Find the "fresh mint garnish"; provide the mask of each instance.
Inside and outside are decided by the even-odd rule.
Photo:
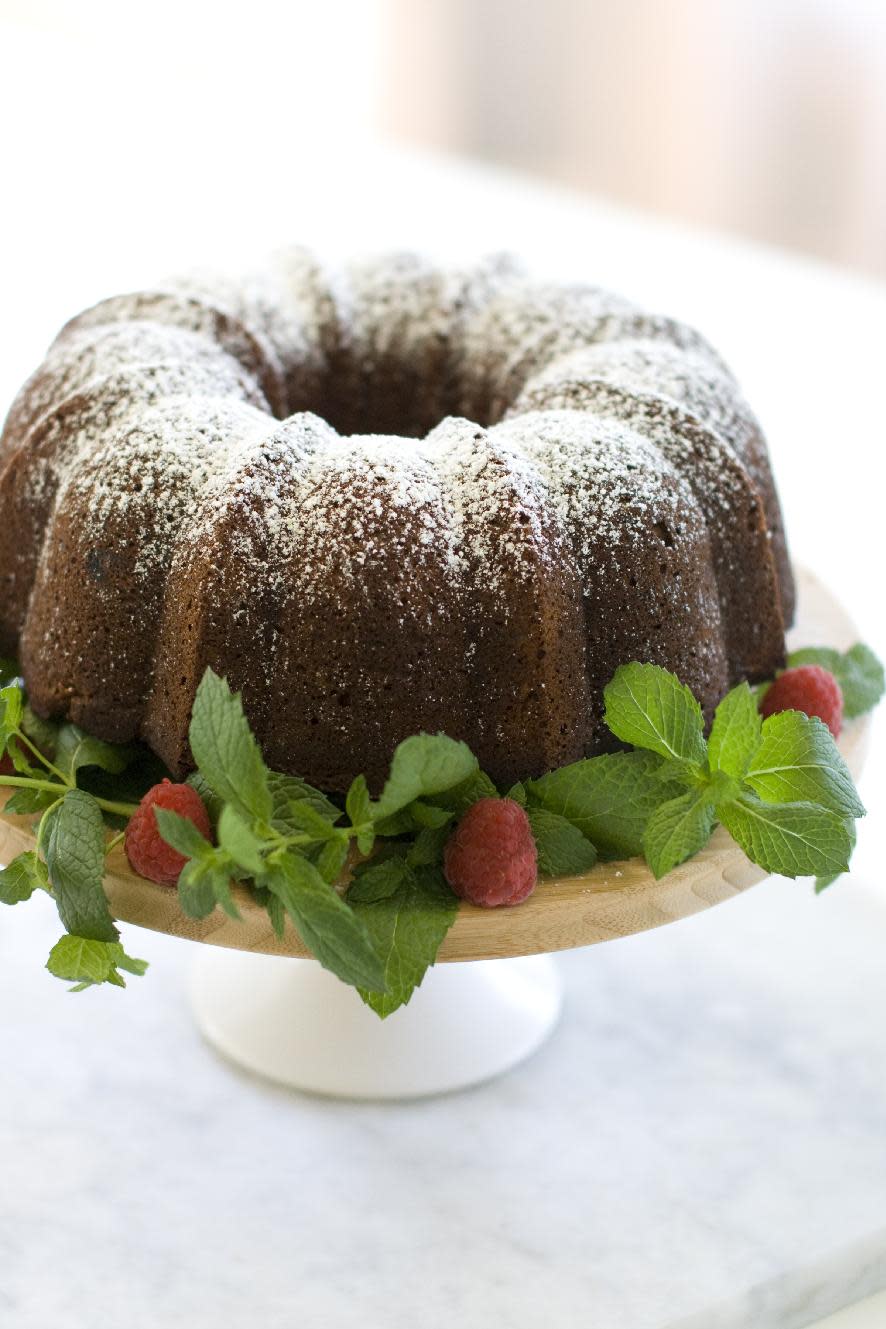
[[[570,764],[537,779],[523,782],[529,808],[541,807],[568,820],[595,846],[600,855],[610,858],[627,858],[642,852],[644,831],[650,815],[660,803],[680,792],[679,787],[660,778],[666,773],[666,762],[653,752],[638,750],[634,752],[607,754]]]
[[[457,915],[458,903],[438,868],[410,866],[402,857],[392,856],[362,870],[349,890],[348,903],[363,924],[383,965],[383,991],[360,988],[361,998],[383,1018],[408,1002],[415,988],[420,985],[428,967],[433,964],[442,941]]]
[[[543,807],[528,808],[528,817],[537,848],[539,872],[544,876],[565,876],[576,875],[591,869],[597,860],[597,851],[593,844],[573,822]]]
[[[35,852],[29,851],[19,855],[9,866],[0,869],[0,904],[13,905],[28,900],[36,889],[49,889],[49,883],[45,865]]]
[[[808,664],[818,664],[833,674],[839,684],[843,697],[845,719],[855,718],[869,711],[878,703],[886,689],[886,677],[883,664],[868,646],[858,643],[845,653],[826,647],[809,647],[790,653],[786,664],[790,668]]]
[[[700,705],[690,690],[671,673],[655,665],[634,663],[619,667],[604,691],[606,725],[616,737],[632,746],[654,752],[665,758],[676,758],[701,763],[705,758],[704,722]]]
[[[384,993],[386,988],[384,968],[365,925],[353,909],[349,907],[307,859],[292,852],[274,856],[261,882],[279,898],[285,910],[292,918],[303,940],[320,963],[345,982],[374,993]]]
[[[478,770],[478,762],[465,743],[454,740],[442,734],[434,735],[421,734],[409,738],[400,743],[394,752],[389,775],[380,797],[373,810],[374,819],[378,822],[393,815],[417,799],[443,794],[461,785]]]
[[[759,745],[761,737],[762,721],[755,696],[747,683],[742,683],[730,691],[717,708],[708,743],[708,758],[711,771],[721,770],[733,777],[740,778],[744,776]]]
[[[790,877],[805,876],[825,877],[847,872],[853,845],[844,817],[812,803],[768,804],[750,794],[742,794],[739,798],[719,810],[720,820],[748,857],[767,871]]]
[[[827,727],[821,720],[792,710],[772,715],[763,722],[761,740],[744,775],[745,782],[764,801],[786,803],[806,802],[816,804],[844,816],[861,817],[866,812],[859,799],[850,774]]]
[[[232,805],[247,820],[271,821],[273,805],[267,770],[259,748],[244,714],[239,694],[232,693],[226,682],[208,668],[197,690],[189,734],[193,756],[200,770],[214,792],[221,800]]]
[[[703,789],[698,789],[661,803],[650,816],[644,832],[643,844],[646,860],[656,879],[660,878],[703,848],[709,839],[713,828],[715,817],[714,807]]]
[[[118,941],[119,933],[111,917],[103,886],[105,859],[105,831],[100,808],[93,797],[79,789],[71,789],[51,813],[46,846],[46,861],[49,878],[61,920],[70,933],[97,941]]]
[[[145,961],[128,956],[120,943],[105,941],[69,934],[60,939],[52,949],[46,967],[54,976],[75,983],[72,991],[81,991],[101,983],[108,983],[121,987],[127,986],[119,970],[142,976],[148,967]]]

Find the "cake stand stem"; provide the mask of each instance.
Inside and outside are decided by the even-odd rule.
[[[314,962],[201,946],[192,971],[192,1002],[198,1026],[209,1042],[229,1059],[252,1072],[300,1090],[350,1099],[405,1099],[452,1091],[482,1082],[514,1066],[535,1051],[555,1026],[562,1006],[562,981],[553,960],[547,955],[439,965],[431,969],[409,1003],[382,1022],[353,992]]]

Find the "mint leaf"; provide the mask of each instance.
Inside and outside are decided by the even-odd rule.
[[[815,881],[815,895],[819,894],[845,874],[841,872],[835,871],[824,875],[819,875]],[[846,828],[850,838],[850,857],[855,848],[857,838],[856,825],[854,820],[850,818],[846,820]]]
[[[216,830],[222,810],[225,805],[223,800],[213,790],[202,773],[198,770],[191,773],[187,778],[186,783],[195,789],[206,807],[209,814],[211,826]]]
[[[125,986],[125,981],[119,973],[119,969],[141,976],[148,967],[147,962],[127,956],[121,944],[69,934],[60,939],[52,949],[46,967],[56,977],[78,983],[72,991],[79,991],[94,985],[108,982],[116,986]]]
[[[21,815],[31,815],[38,812],[43,812],[56,801],[57,795],[48,791],[25,787],[15,789],[13,793],[4,806],[4,812],[8,814]]]
[[[786,711],[768,717],[762,727],[762,740],[745,776],[745,782],[765,801],[775,803],[805,802],[818,804],[844,816],[859,817],[865,813],[848,770],[826,725],[819,719],[794,711]]]
[[[529,807],[543,807],[571,821],[597,849],[599,854],[614,858],[624,858],[643,853],[643,830],[654,808],[681,791],[679,785],[669,784],[663,777],[667,763],[659,756],[647,750],[607,754],[574,763],[524,784]]]
[[[192,753],[200,770],[217,796],[234,807],[246,821],[270,821],[273,809],[268,773],[259,748],[244,714],[240,695],[232,693],[226,681],[208,668],[197,690],[189,732]]]
[[[135,746],[111,744],[90,736],[74,724],[65,724],[57,732],[54,761],[63,774],[73,777],[82,767],[97,767],[112,774],[120,774],[138,756]]]
[[[453,812],[456,816],[460,816],[474,803],[483,798],[498,796],[496,786],[488,775],[478,768],[464,780],[458,784],[433,796],[431,801],[437,806]]]
[[[597,854],[595,847],[571,821],[542,807],[530,807],[527,813],[538,854],[538,866],[540,874],[547,876],[565,876],[576,875],[587,871],[596,864]]]
[[[743,776],[760,742],[762,720],[754,694],[746,681],[729,691],[717,706],[708,743],[709,764],[712,771],[721,770],[734,777]]]
[[[664,803],[654,810],[649,819],[643,838],[644,854],[654,876],[658,879],[700,850],[710,839],[715,819],[714,810],[704,790],[688,792]]]
[[[288,813],[289,825],[295,830],[308,835],[319,842],[340,838],[341,832],[330,820],[322,815],[308,799],[301,799],[290,803]]]
[[[825,877],[847,871],[853,843],[845,819],[837,814],[810,803],[766,804],[748,793],[719,810],[720,819],[751,861],[771,872],[790,877],[807,876]]]
[[[655,665],[633,663],[620,666],[604,691],[606,725],[617,738],[636,747],[653,751],[666,758],[680,758],[700,764],[706,759],[703,716],[700,705],[691,692],[675,675]]]
[[[11,684],[0,689],[0,753],[10,738],[20,726],[22,718],[24,705],[22,688],[16,684]]]
[[[119,935],[111,917],[103,886],[105,859],[105,837],[101,811],[94,798],[85,792],[76,789],[68,792],[56,809],[48,814],[50,819],[45,851],[48,874],[61,919],[68,931],[84,938],[99,941],[116,941]]]
[[[162,839],[178,852],[188,858],[196,858],[207,857],[212,851],[212,846],[190,819],[186,818],[167,808],[155,807],[154,812],[158,830]]]
[[[416,799],[440,794],[453,789],[468,779],[478,768],[478,762],[465,743],[454,740],[443,734],[432,735],[420,734],[406,739],[398,745],[393,756],[389,777],[373,810],[374,817],[377,821],[390,816]]]
[[[346,812],[352,826],[362,826],[369,820],[371,812],[371,801],[366,780],[363,775],[358,775],[352,783],[346,798]]]
[[[290,852],[277,856],[269,865],[263,882],[281,901],[293,920],[303,940],[319,962],[346,983],[380,993],[385,987],[383,967],[365,925],[324,879],[316,867],[303,857]]]
[[[325,843],[316,858],[316,868],[326,882],[334,884],[338,881],[349,855],[350,847],[349,839],[343,835]]]
[[[409,1001],[416,987],[420,985],[429,966],[434,963],[442,941],[457,916],[458,903],[438,868],[413,869],[400,857],[392,857],[366,869],[351,888],[348,898],[356,914],[364,923],[384,966],[384,981],[388,991],[381,993],[360,989],[361,998],[383,1019]]]
[[[446,843],[451,833],[451,825],[449,820],[446,824],[434,827],[423,827],[407,851],[407,863],[413,867],[433,866],[442,862]]]
[[[34,852],[30,851],[21,854],[6,867],[0,869],[0,903],[11,905],[28,900],[36,889],[48,889],[49,883],[45,865]]]
[[[183,911],[189,917],[198,919],[208,916],[219,904],[228,916],[239,920],[240,915],[231,891],[231,863],[224,854],[210,848],[210,852],[203,856],[190,859],[181,872],[177,885],[179,901]]]
[[[332,823],[338,822],[342,815],[341,810],[324,794],[300,778],[271,771],[268,775],[268,785],[271,792],[273,807],[272,823],[279,829],[285,831],[292,829],[289,819],[289,805],[294,802],[307,801],[313,809]]]
[[[21,728],[24,733],[49,760],[54,759],[60,726],[55,722],[43,719],[36,714],[27,702],[24,707],[21,724]]]
[[[883,665],[872,650],[862,643],[858,643],[845,653],[826,647],[811,647],[792,652],[787,659],[788,668],[808,664],[818,664],[833,674],[840,686],[844,703],[844,716],[848,719],[854,718],[872,709],[880,700],[886,688],[886,677]]]
[[[218,834],[219,846],[236,864],[254,879],[262,875],[265,865],[261,853],[263,841],[259,839],[231,806],[226,805],[223,809],[218,824]]]

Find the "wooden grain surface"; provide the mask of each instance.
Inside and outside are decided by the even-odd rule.
[[[581,876],[543,880],[528,901],[513,908],[485,910],[463,903],[438,957],[442,961],[460,961],[533,954],[587,945],[658,927],[727,900],[767,877],[765,872],[753,865],[720,826],[700,854],[656,882],[641,858],[599,865]],[[105,882],[113,914],[119,920],[195,941],[254,952],[304,957],[310,954],[288,919],[283,938],[276,938],[266,914],[243,888],[234,888],[242,919],[233,921],[217,909],[204,920],[191,920],[180,911],[175,890],[148,882],[132,872],[120,846],[111,853]],[[830,592],[809,574],[800,574],[798,622],[790,637],[795,645],[826,644],[844,648],[857,639],[854,627]],[[0,814],[0,863],[35,845],[31,819]],[[870,724],[866,717],[847,724],[839,745],[854,775],[860,772]],[[8,795],[0,794],[0,809]]]

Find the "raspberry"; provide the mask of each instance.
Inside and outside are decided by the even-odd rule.
[[[211,826],[207,810],[196,790],[186,784],[175,784],[166,778],[147,792],[128,824],[125,835],[125,850],[131,866],[140,875],[160,884],[175,885],[187,859],[163,840],[160,835],[154,810],[157,806],[170,810],[191,821],[206,839],[211,839]]]
[[[804,665],[789,669],[781,673],[765,694],[760,703],[760,711],[765,716],[789,710],[795,710],[822,719],[836,739],[842,730],[843,698],[839,684],[831,673],[818,665]]]
[[[15,768],[11,758],[8,753],[4,753],[0,759],[0,776],[7,775],[13,775],[15,772]]]
[[[531,894],[537,881],[537,850],[526,812],[511,799],[483,798],[469,808],[448,840],[444,852],[444,870],[446,878],[456,895],[476,905],[491,907],[519,904]]]

